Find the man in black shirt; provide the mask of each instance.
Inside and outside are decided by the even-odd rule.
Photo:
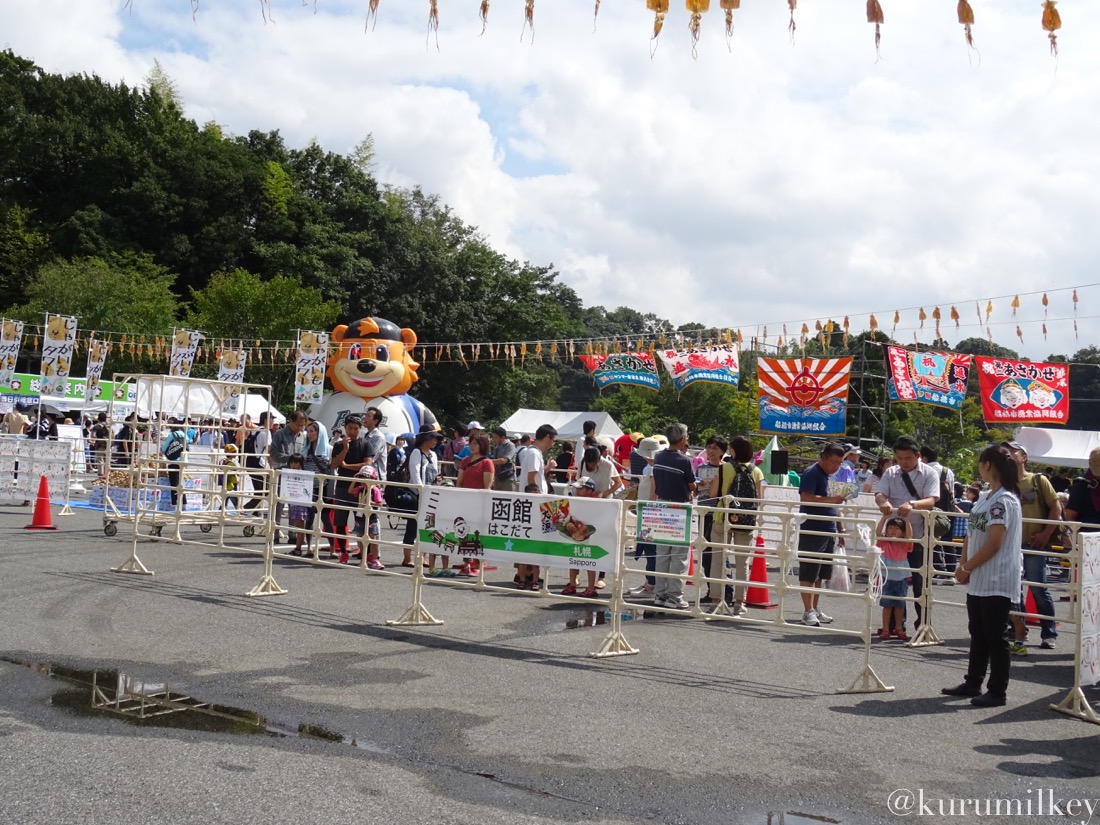
[[[691,461],[686,455],[688,440],[687,426],[681,423],[675,423],[668,426],[665,433],[670,447],[657,453],[653,465],[653,480],[654,498],[659,501],[682,503],[691,502],[696,489],[695,475]],[[680,577],[686,576],[690,546],[656,544],[656,572],[673,574]],[[654,589],[654,606],[686,610],[690,605],[682,597],[684,582],[682,578],[663,577],[657,576]]]

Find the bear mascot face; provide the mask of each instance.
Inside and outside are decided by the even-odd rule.
[[[327,374],[335,392],[314,409],[315,417],[331,429],[340,425],[349,414],[362,414],[370,406],[378,408],[383,414],[381,429],[385,432],[402,433],[417,432],[424,423],[437,428],[435,416],[425,407],[407,394],[418,379],[419,364],[413,359],[412,351],[418,341],[415,332],[380,317],[368,317],[347,325],[336,326],[330,340],[333,347],[328,363]]]

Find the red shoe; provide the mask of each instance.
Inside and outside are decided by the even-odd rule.
[[[891,637],[891,633],[887,628],[882,628],[878,633],[878,637],[880,641],[888,641]]]
[[[598,593],[597,589],[593,587],[589,587],[580,593],[581,598],[598,598],[600,594]]]
[[[569,584],[561,590],[561,595],[569,596],[577,594],[577,586],[574,584]]]
[[[905,633],[904,629],[900,629],[896,628],[894,631],[894,637],[903,642],[908,641],[910,637]]]

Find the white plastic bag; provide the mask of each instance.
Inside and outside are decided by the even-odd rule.
[[[832,566],[832,572],[827,586],[830,590],[838,592],[848,592],[850,588],[849,573],[844,547],[838,543],[834,551],[838,558],[834,559]]]

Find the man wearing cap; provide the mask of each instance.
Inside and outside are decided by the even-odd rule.
[[[456,454],[455,458],[456,464],[460,461],[470,456],[470,450],[469,443],[476,435],[481,433],[483,428],[479,421],[470,421],[466,428],[466,442],[462,449]]]
[[[1057,525],[1031,523],[1031,519],[1057,521],[1062,519],[1062,505],[1049,480],[1042,474],[1028,472],[1026,468],[1028,457],[1026,449],[1016,441],[1003,443],[1020,470],[1019,486],[1023,520],[1023,550],[1047,550]],[[1046,585],[1048,556],[1025,553],[1023,558],[1024,566],[1024,580],[1033,584],[1028,585],[1034,599],[1037,613],[1051,618],[1040,620],[1041,648],[1053,650],[1058,635],[1053,601]],[[1023,628],[1023,619],[1014,618],[1013,622],[1017,625],[1017,640]]]
[[[900,436],[893,446],[896,463],[884,471],[874,490],[875,502],[882,514],[888,517],[895,514],[910,521],[914,537],[923,537],[925,529],[925,512],[933,510],[939,497],[939,475],[934,469],[921,462],[918,443],[911,436]],[[919,571],[924,565],[924,549],[921,543],[912,544],[907,560],[909,568],[915,568],[912,574],[913,594],[918,600],[923,593],[923,576]],[[922,607],[919,601],[915,603],[916,619],[915,627],[919,629],[922,613]]]
[[[358,506],[358,496],[351,494],[350,487],[356,474],[368,463],[368,458],[373,458],[374,454],[368,439],[361,435],[361,418],[355,414],[346,418],[344,422],[346,437],[332,458],[332,469],[341,478],[336,482],[334,500],[338,506],[333,509],[333,521],[335,537],[332,546],[333,553],[340,553],[340,561],[346,564],[349,558],[347,547],[346,530],[350,509]]]
[[[516,447],[507,437],[506,430],[502,427],[498,426],[492,429],[491,434],[493,445],[489,456],[495,466],[495,475],[492,490],[507,492],[516,492],[517,488],[514,463],[516,451]]]
[[[691,503],[696,491],[695,473],[690,460],[686,455],[688,444],[688,427],[682,423],[672,423],[665,429],[669,447],[656,454],[653,466],[653,482],[654,498],[659,501],[679,503]],[[672,577],[656,577],[654,593],[654,606],[685,610],[690,605],[682,596],[684,582],[682,577],[687,573],[690,548],[686,546],[657,544],[655,550],[656,559],[655,572],[672,574]]]

